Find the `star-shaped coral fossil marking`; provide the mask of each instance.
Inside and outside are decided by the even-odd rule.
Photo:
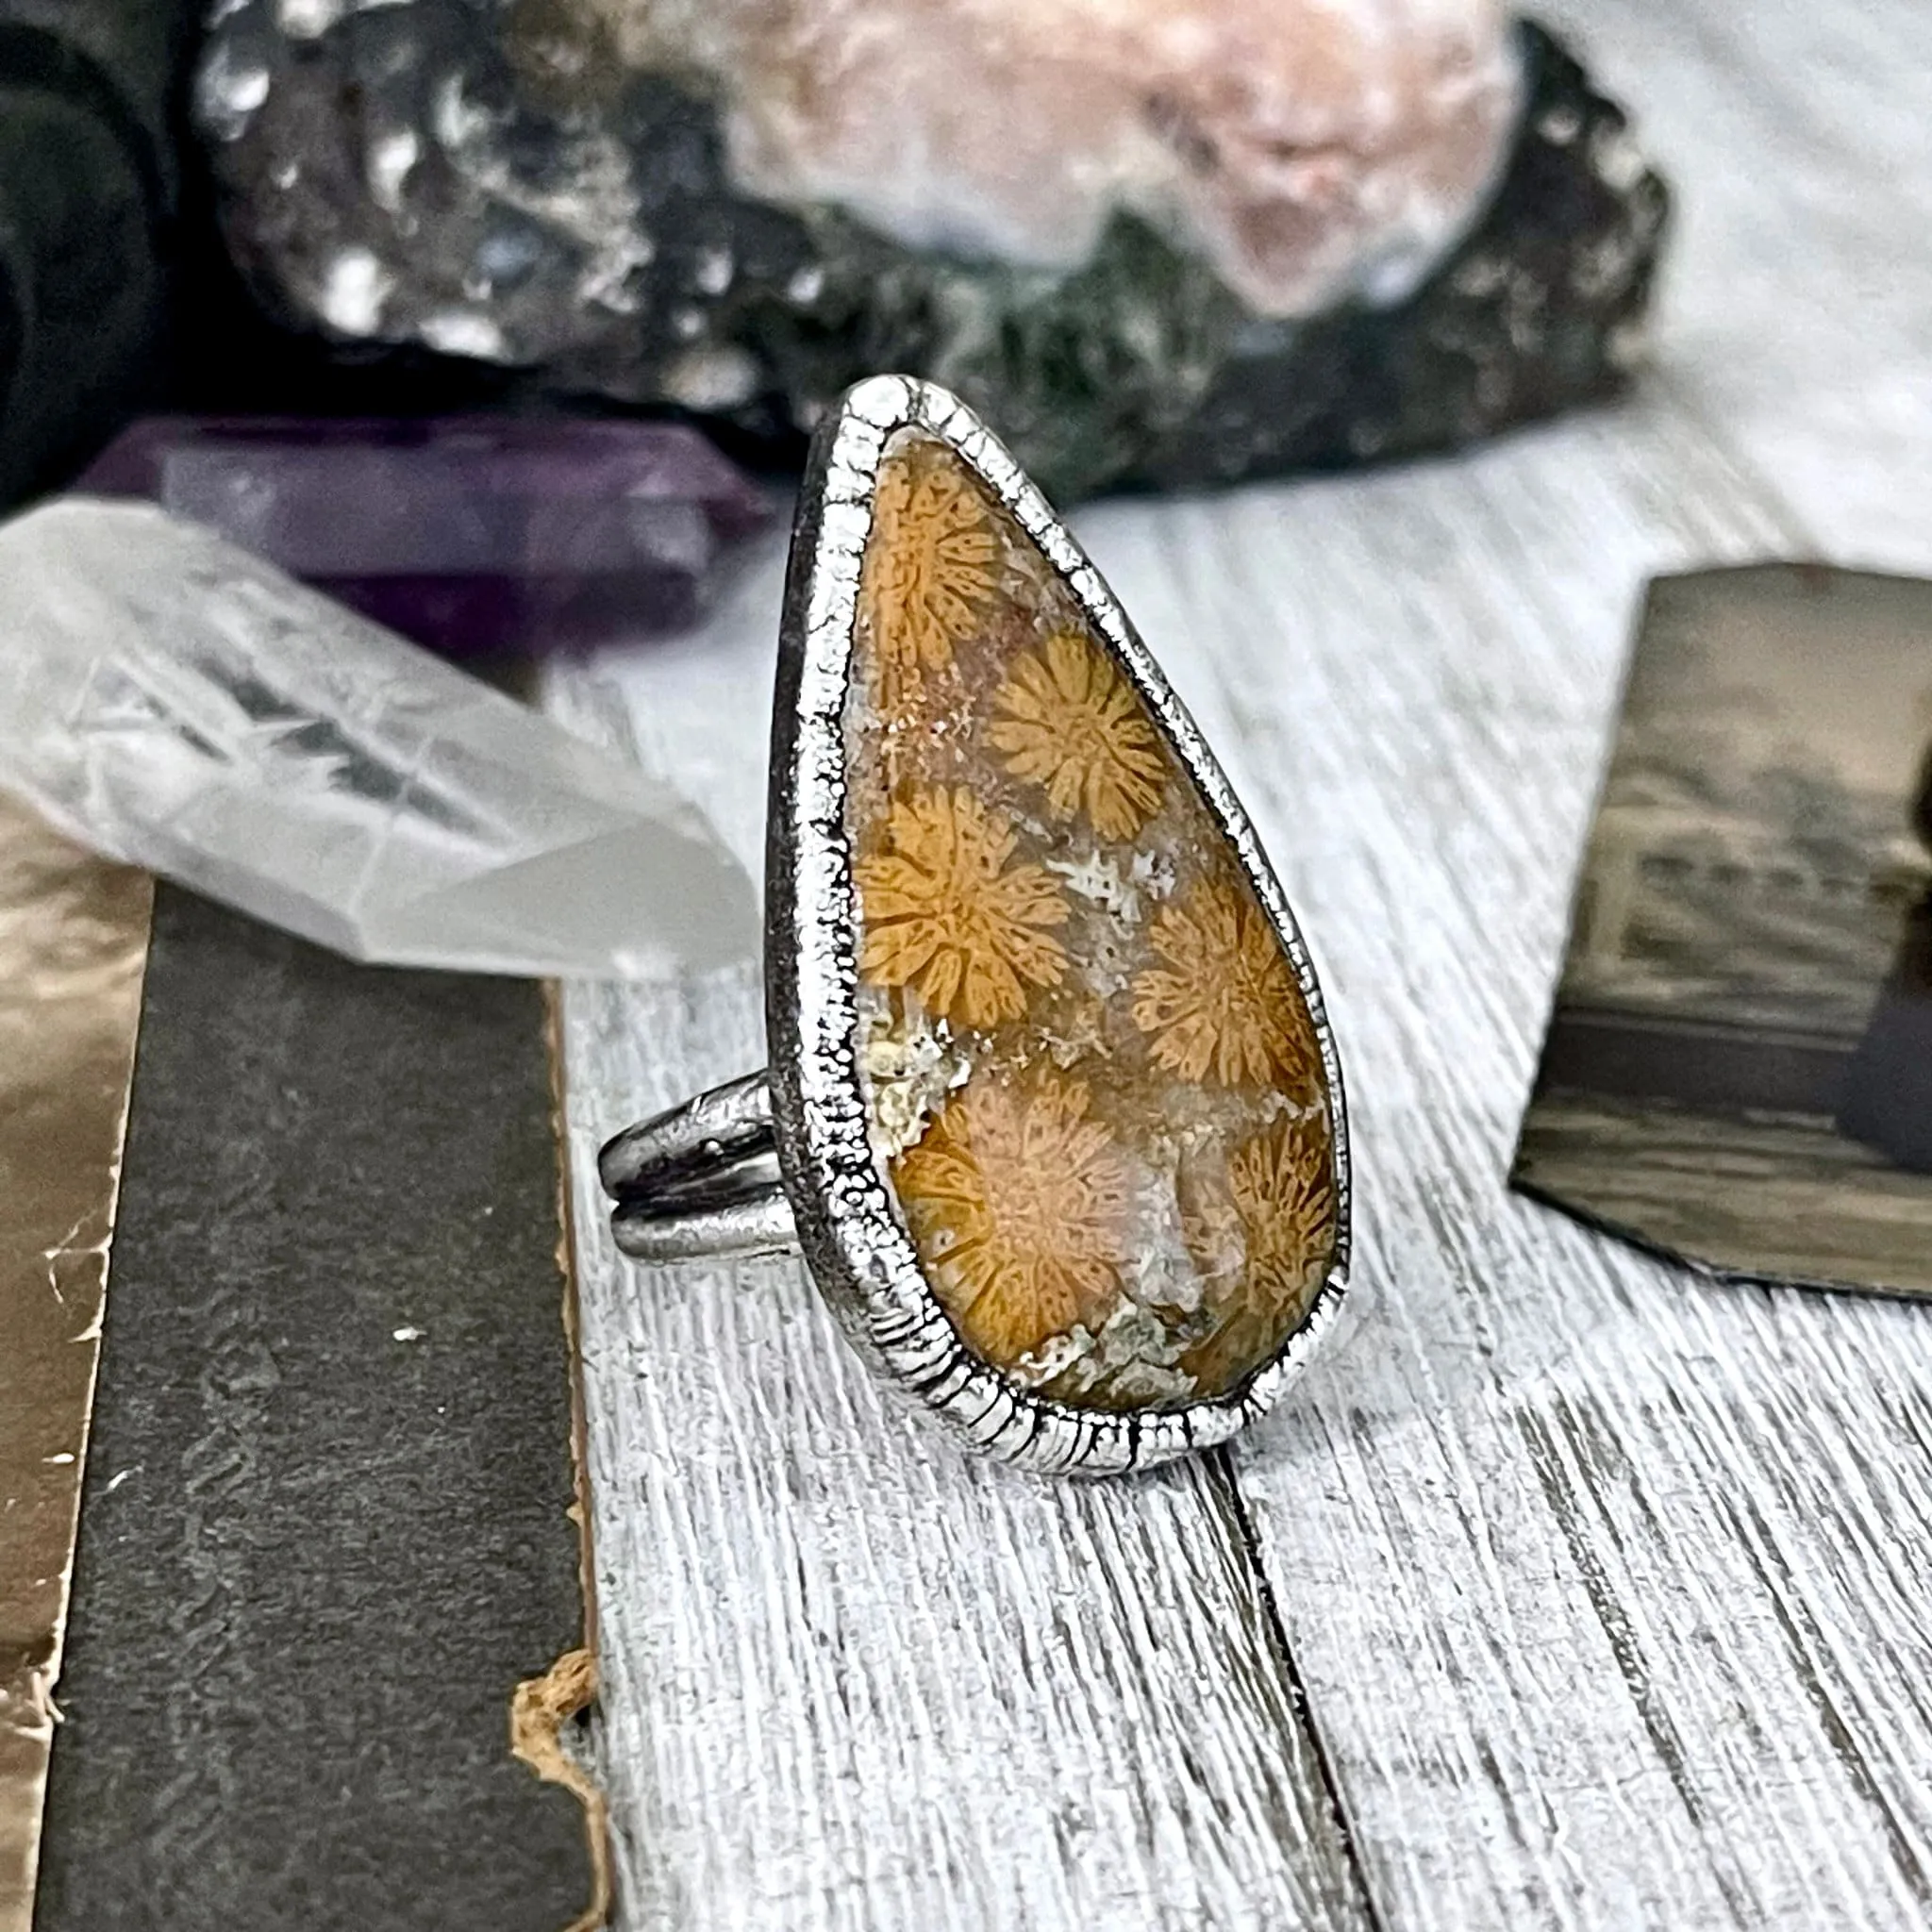
[[[1250,894],[1229,878],[1208,878],[1156,914],[1149,941],[1166,964],[1141,972],[1133,981],[1132,1018],[1152,1038],[1155,1060],[1188,1081],[1303,1090],[1317,1069],[1318,1047],[1293,975],[1275,931]]]
[[[1029,1084],[1005,1084],[981,1076],[948,1102],[924,1138],[893,1164],[894,1184],[940,1298],[971,1347],[995,1365],[1009,1365],[1078,1322],[1098,1323],[1117,1297],[1123,1225],[1129,1196],[1127,1170],[1106,1124],[1087,1118],[1088,1092],[1081,1083],[1046,1076]]]
[[[1064,818],[1083,810],[1096,832],[1107,840],[1131,840],[1160,806],[1168,774],[1158,731],[1124,674],[1100,651],[1074,631],[1058,631],[1049,638],[1041,654],[1023,656],[994,696],[995,719],[986,734],[1013,775],[1043,785],[1051,807]]]
[[[1018,839],[1012,827],[985,808],[969,789],[921,789],[893,803],[887,818],[885,850],[860,860],[856,869],[862,908],[861,974],[875,985],[913,988],[931,1014],[980,1029],[1022,1016],[1029,987],[1058,985],[1065,968],[1065,951],[1050,929],[1065,924],[1069,909],[1057,883],[1041,864],[1008,864]]]

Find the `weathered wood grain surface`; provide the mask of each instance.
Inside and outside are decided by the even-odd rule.
[[[1932,1921],[1932,1309],[1711,1287],[1596,1238],[1504,1191],[1640,584],[1652,572],[1775,554],[1932,571],[1932,11],[1919,0],[1562,0],[1552,10],[1626,100],[1680,188],[1683,215],[1654,373],[1631,405],[1451,461],[1374,476],[1095,508],[1077,526],[1231,770],[1318,947],[1352,1081],[1362,1218],[1354,1326],[1272,1420],[1230,1455],[1127,1484],[1061,1488],[969,1463],[940,1432],[881,1401],[792,1264],[652,1272],[619,1267],[603,1232],[589,1157],[608,1129],[763,1058],[750,974],[659,995],[574,987],[565,1001],[606,1686],[601,1734],[630,1928],[885,1928],[1915,1926]],[[755,861],[777,576],[774,555],[701,640],[573,678],[557,704],[692,788]]]

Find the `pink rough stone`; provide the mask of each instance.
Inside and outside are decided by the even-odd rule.
[[[1113,209],[1133,209],[1211,261],[1224,281],[1262,315],[1299,316],[1351,293],[1388,303],[1404,298],[1467,225],[1497,170],[1519,105],[1519,65],[1507,18],[1495,0],[578,0],[605,21],[634,65],[706,68],[725,81],[732,165],[743,188],[774,200],[838,203],[902,242],[1066,269],[1085,260]]]

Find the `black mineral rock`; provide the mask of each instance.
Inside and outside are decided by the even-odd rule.
[[[169,231],[178,187],[169,112],[195,21],[192,0],[0,0],[0,504],[42,484],[105,435],[155,377],[166,330]]]

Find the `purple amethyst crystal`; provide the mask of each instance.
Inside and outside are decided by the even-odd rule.
[[[222,534],[382,624],[452,657],[531,654],[675,630],[692,624],[707,606],[724,547],[767,524],[774,510],[769,496],[692,429],[675,424],[563,418],[308,419],[157,417],[135,424],[103,452],[75,486],[92,494],[142,496]]]

